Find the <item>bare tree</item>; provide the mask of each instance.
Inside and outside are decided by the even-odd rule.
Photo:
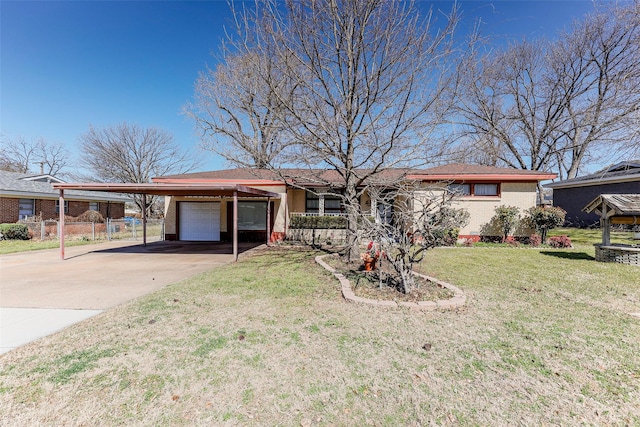
[[[287,80],[278,75],[273,65],[273,59],[256,52],[235,53],[227,52],[222,61],[215,70],[208,69],[198,77],[195,87],[195,102],[186,106],[185,113],[195,120],[196,127],[202,134],[203,147],[212,150],[234,164],[247,167],[266,168],[273,164],[274,160],[288,144],[288,135],[282,121],[285,115],[275,91],[281,92],[287,90]]]
[[[197,167],[197,161],[188,153],[175,144],[172,136],[165,131],[155,128],[143,128],[139,126],[123,123],[115,126],[98,129],[92,127],[80,138],[81,148],[81,163],[89,172],[88,178],[102,182],[122,182],[145,183],[151,182],[151,178],[163,175],[185,173]],[[148,196],[144,198],[140,195],[135,195],[134,199],[141,212],[145,207],[150,215],[149,210],[155,201],[156,196]]]
[[[473,58],[460,70],[465,89],[458,105],[464,125],[464,135],[475,143],[475,149],[487,151],[502,164],[519,169],[542,170],[554,169],[563,177],[574,178],[586,160],[596,156],[614,153],[628,140],[634,129],[629,125],[640,110],[640,92],[636,89],[640,83],[640,2],[624,7],[613,7],[594,14],[575,24],[570,32],[562,34],[556,41],[539,40],[516,43],[499,52],[491,52],[479,59]]]
[[[282,91],[274,79],[262,77],[261,81],[277,98],[279,106],[286,114],[283,121],[288,134],[296,141],[280,154],[281,162],[309,170],[302,173],[308,185],[312,180],[320,187],[330,186],[341,195],[347,215],[347,248],[344,256],[354,260],[358,252],[357,224],[360,214],[360,196],[372,182],[380,183],[387,168],[419,164],[442,151],[442,141],[433,142],[434,133],[448,111],[451,99],[447,90],[452,78],[452,33],[457,22],[455,10],[449,16],[441,15],[446,22],[438,28],[432,15],[422,16],[412,2],[355,0],[299,1],[290,0],[283,4],[275,1],[257,3],[252,15],[247,13],[238,21],[251,27],[260,42],[242,45],[247,52],[258,52],[259,57],[273,58],[274,71],[292,91]],[[336,173],[339,182],[322,180],[316,169],[330,169]]]
[[[22,137],[11,140],[3,136],[0,148],[0,169],[16,172],[25,173],[38,173],[56,176],[64,175],[64,169],[69,165],[70,153],[63,145],[47,142],[45,139],[41,138],[36,141],[30,141]]]

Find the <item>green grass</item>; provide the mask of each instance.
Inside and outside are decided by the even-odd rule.
[[[384,309],[347,303],[341,298],[337,281],[312,261],[315,253],[297,249],[272,249],[200,275],[99,315],[60,333],[4,355],[0,361],[0,425],[277,425],[470,425],[640,425],[640,319],[628,314],[640,311],[640,269],[633,266],[594,262],[591,237],[584,235],[574,249],[524,248],[443,248],[430,251],[420,270],[463,288],[469,303],[458,311],[426,312]]]
[[[566,235],[571,238],[573,244],[584,245],[600,244],[602,240],[602,233],[601,229],[589,229],[567,228],[558,228],[549,231],[548,235],[549,237],[553,236]],[[625,244],[640,243],[633,239],[633,231],[612,231],[610,236],[611,240],[611,243],[621,243]]]
[[[59,248],[60,244],[58,240],[47,240],[43,241],[35,240],[0,240],[0,254],[4,254],[29,251],[47,249]],[[65,241],[65,247],[73,246],[77,246],[98,243],[103,242],[98,240],[94,241],[75,240],[71,241]]]

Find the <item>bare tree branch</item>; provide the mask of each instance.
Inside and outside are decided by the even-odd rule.
[[[165,131],[155,128],[142,128],[137,125],[130,125],[123,123],[118,125],[99,129],[92,127],[80,139],[82,155],[80,159],[81,163],[90,173],[89,179],[101,182],[122,182],[145,183],[151,182],[152,177],[184,173],[197,168],[198,162],[190,153],[186,152],[176,145],[171,135]],[[136,195],[135,200],[138,207],[142,210],[144,200],[141,195]],[[156,198],[147,195],[145,206],[149,209]]]
[[[16,172],[25,173],[40,173],[55,176],[64,176],[64,169],[68,167],[70,160],[70,153],[63,145],[47,142],[45,139],[41,138],[36,141],[29,141],[22,137],[11,140],[3,135],[0,147],[0,169]]]
[[[346,256],[353,259],[358,252],[357,225],[360,209],[359,198],[369,184],[389,168],[425,164],[445,151],[444,141],[435,142],[430,138],[444,121],[444,115],[450,111],[450,84],[456,81],[452,70],[454,53],[451,36],[458,19],[455,9],[440,27],[432,16],[421,16],[413,2],[356,0],[298,1],[290,0],[284,4],[274,1],[258,2],[253,10],[245,11],[237,21],[242,25],[237,34],[253,34],[235,45],[245,57],[255,54],[260,58],[270,58],[272,66],[269,72],[263,67],[256,67],[261,78],[260,82],[275,98],[287,135],[293,142],[279,153],[280,162],[308,170],[305,179],[318,169],[333,169],[340,177],[339,191],[348,215],[348,246]],[[335,182],[323,182],[322,177],[315,175],[319,186],[335,186]]]
[[[487,152],[489,161],[520,169],[543,170],[555,169],[561,177],[574,178],[586,160],[618,153],[637,129],[637,115],[640,110],[640,92],[636,89],[640,83],[640,2],[622,7],[610,6],[575,24],[570,32],[562,34],[554,43],[544,40],[516,43],[497,53],[491,52],[480,58],[472,58],[461,71],[465,91],[458,105],[465,138],[475,149]]]

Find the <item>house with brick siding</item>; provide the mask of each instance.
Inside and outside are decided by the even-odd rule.
[[[283,169],[276,171],[238,168],[234,169],[183,174],[153,178],[153,182],[160,185],[202,185],[219,186],[238,185],[279,195],[276,197],[245,197],[237,205],[238,235],[241,240],[265,241],[267,237],[265,233],[269,230],[269,240],[284,239],[287,235],[292,216],[343,215],[345,211],[339,195],[341,178],[336,170],[315,170]],[[555,178],[555,174],[543,172],[465,164],[451,164],[427,169],[387,169],[375,178],[379,183],[370,182],[365,184],[383,186],[403,179],[419,184],[414,194],[414,198],[426,197],[436,187],[457,193],[453,207],[466,209],[470,215],[470,223],[460,230],[459,238],[478,240],[484,235],[499,236],[501,230],[491,228],[491,220],[495,213],[495,208],[501,205],[517,206],[522,213],[536,204],[538,182]],[[233,199],[229,197],[199,195],[185,195],[169,195],[165,197],[165,238],[169,240],[230,240],[233,227]],[[390,220],[393,207],[385,205],[373,198],[365,191],[360,198],[361,210],[382,221]],[[522,230],[518,236],[528,236],[531,230]]]
[[[0,171],[0,223],[14,223],[21,219],[36,216],[43,220],[59,219],[59,192],[53,189],[52,184],[64,182],[49,175],[37,175]],[[71,216],[77,216],[89,210],[94,210],[100,212],[104,218],[120,218],[124,217],[125,202],[129,201],[128,197],[119,194],[74,190],[69,190],[65,195],[65,214]]]
[[[603,194],[640,194],[640,160],[632,160],[614,164],[592,174],[547,184],[545,187],[553,189],[553,205],[560,207],[566,211],[566,223],[575,226],[591,226],[599,224],[601,218],[594,212],[582,211],[589,203]]]

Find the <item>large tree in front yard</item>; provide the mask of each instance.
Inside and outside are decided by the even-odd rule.
[[[241,43],[232,43],[238,54],[270,59],[270,68],[256,66],[255,74],[277,99],[277,110],[293,144],[279,154],[279,163],[297,167],[307,186],[332,187],[341,195],[347,215],[348,244],[344,256],[354,259],[358,253],[357,223],[361,214],[360,197],[370,183],[382,184],[385,169],[419,163],[444,150],[442,141],[432,136],[451,106],[450,88],[453,64],[452,34],[457,21],[455,10],[447,15],[438,13],[438,21],[430,14],[423,16],[413,2],[394,0],[328,0],[324,1],[290,0],[283,3],[274,1],[256,2],[255,8],[246,11],[236,20],[240,23],[237,35],[253,34]],[[330,169],[335,173],[330,182],[312,171],[316,169]],[[221,108],[234,108],[233,99],[229,99]],[[289,176],[290,182],[296,183],[296,176]],[[279,79],[273,79],[267,72],[276,74]],[[237,126],[231,121],[229,127]]]

